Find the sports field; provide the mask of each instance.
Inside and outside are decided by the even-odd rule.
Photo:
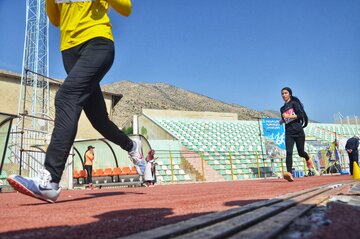
[[[152,188],[143,187],[84,190],[64,190],[55,204],[50,204],[16,193],[0,193],[0,199],[1,211],[0,238],[116,238],[178,222],[213,212],[223,211],[286,194],[328,184],[350,182],[359,183],[347,175],[335,175],[331,176],[323,176],[300,178],[291,183],[281,179],[268,179],[227,182],[215,182],[166,185],[158,185]]]

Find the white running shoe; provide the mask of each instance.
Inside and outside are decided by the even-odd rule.
[[[130,158],[132,161],[139,175],[143,175],[145,171],[145,160],[144,160],[141,147],[142,145],[140,140],[135,139],[134,141],[133,139],[133,148],[129,153]]]
[[[26,195],[42,200],[52,203],[54,203],[57,199],[60,194],[61,188],[55,189],[51,186],[51,176],[49,172],[45,169],[39,169],[39,178],[32,178],[24,177],[17,175],[11,175],[6,179],[12,187],[19,192]]]

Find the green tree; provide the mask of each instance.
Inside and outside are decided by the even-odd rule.
[[[147,130],[143,125],[141,128],[141,133],[140,131],[141,135],[142,135],[146,138],[148,138],[147,131]]]
[[[133,127],[129,127],[127,128],[125,127],[122,129],[125,134],[128,135],[133,134]]]

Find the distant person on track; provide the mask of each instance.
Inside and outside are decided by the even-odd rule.
[[[150,150],[145,160],[146,162],[146,164],[144,176],[145,186],[152,187],[154,186],[156,181],[155,168],[155,152],[154,150]]]
[[[353,163],[356,162],[359,166],[358,158],[358,154],[359,154],[358,150],[359,144],[359,136],[356,135],[351,138],[347,140],[347,142],[345,146],[345,148],[348,154],[349,159],[349,163],[350,171],[351,175],[353,175]]]
[[[281,94],[284,101],[284,105],[280,108],[281,116],[280,124],[285,123],[285,134],[286,156],[286,164],[287,172],[284,173],[284,179],[290,182],[294,180],[292,176],[292,169],[293,161],[292,157],[294,144],[296,143],[296,145],[299,156],[305,158],[310,175],[313,169],[313,165],[311,160],[308,154],[304,151],[305,139],[305,134],[303,129],[307,126],[308,122],[308,118],[304,109],[303,105],[300,100],[296,97],[292,95],[292,91],[289,87],[285,87],[281,90]]]
[[[87,150],[85,153],[85,162],[84,166],[87,173],[87,177],[86,182],[88,184],[88,188],[93,189],[94,187],[92,182],[92,178],[93,162],[95,159],[94,154],[94,150],[96,148],[90,145],[91,146],[88,146]]]
[[[135,165],[144,165],[141,149],[141,142],[137,140],[132,140],[126,135],[109,119],[105,103],[100,86],[100,82],[113,64],[115,54],[112,30],[108,12],[110,6],[123,16],[130,16],[132,9],[131,0],[46,0],[46,9],[50,22],[60,29],[60,45],[63,61],[67,76],[64,82],[60,87],[55,98],[55,125],[45,159],[44,168],[38,172],[38,178],[27,178],[16,175],[9,176],[8,181],[16,190],[26,195],[50,202],[56,202],[61,190],[59,184],[68,156],[76,135],[78,122],[82,109],[94,128],[106,138],[128,152],[131,159]]]

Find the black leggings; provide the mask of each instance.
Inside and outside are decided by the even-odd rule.
[[[354,151],[352,153],[348,153],[349,158],[349,162],[350,172],[352,176],[353,174],[353,164],[355,161],[358,165],[358,150]]]
[[[285,139],[286,149],[286,162],[287,172],[292,172],[292,166],[293,162],[292,158],[293,152],[294,143],[296,143],[296,145],[298,153],[299,156],[304,158],[307,160],[306,161],[310,159],[308,154],[304,151],[305,139],[305,135],[301,136],[296,136],[286,135]]]
[[[68,75],[63,83],[57,92],[55,99],[55,124],[52,135],[51,141],[48,148],[45,160],[45,167],[50,173],[52,177],[52,182],[59,183],[69,154],[77,132],[78,122],[82,109],[94,128],[102,135],[125,150],[130,151],[133,145],[131,140],[109,119],[105,103],[100,86],[100,82],[112,65],[114,58],[114,45],[112,41],[105,38],[94,38],[82,44],[62,52],[62,56],[65,69]]]
[[[85,168],[87,172],[87,176],[86,183],[88,184],[92,184],[92,165],[85,165]]]

